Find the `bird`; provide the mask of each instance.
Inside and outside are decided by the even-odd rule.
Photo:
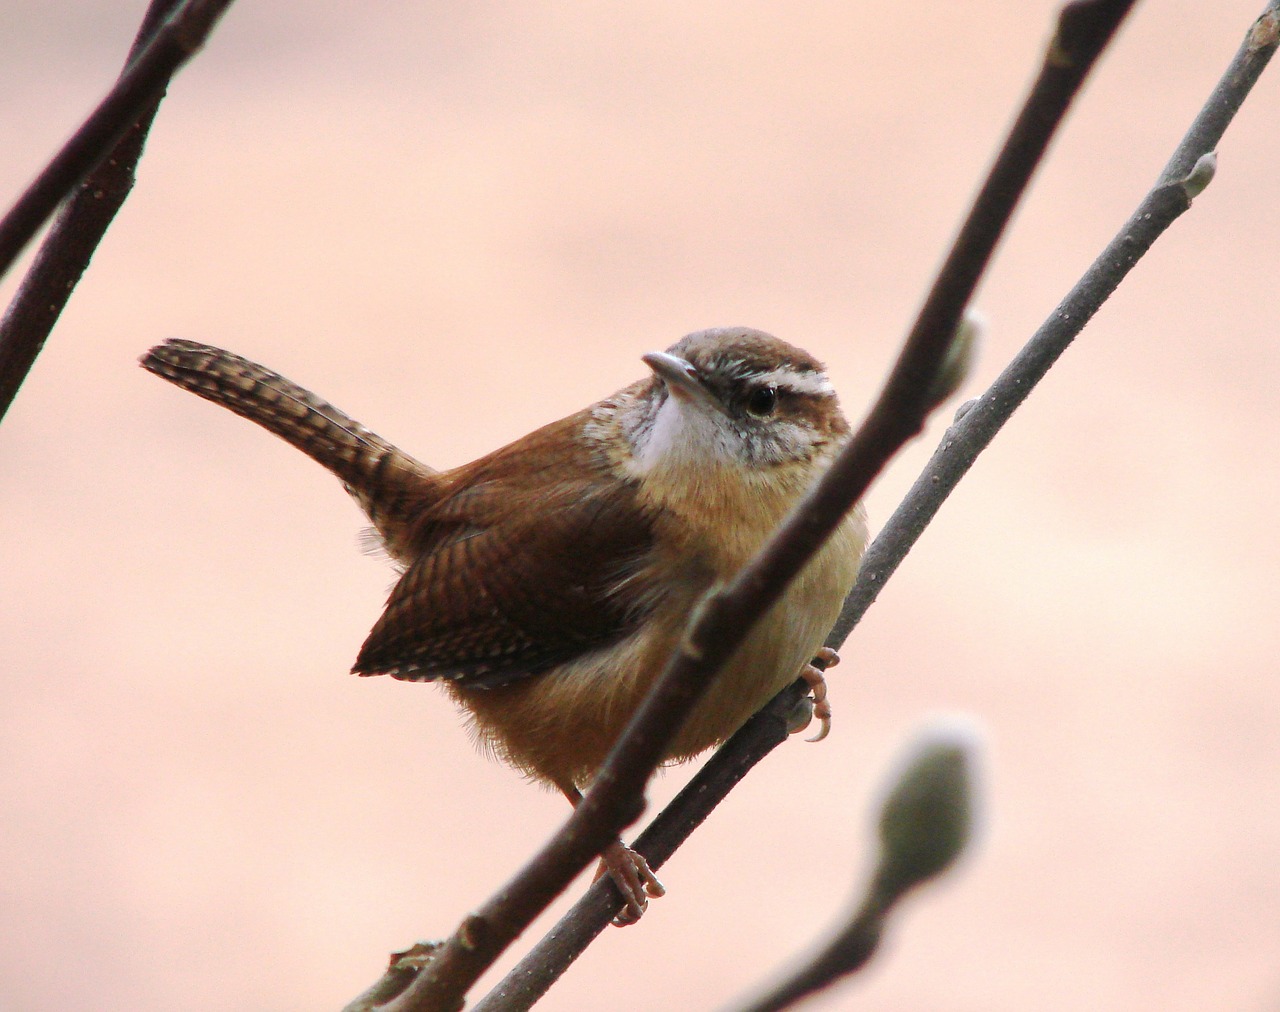
[[[724,326],[690,333],[665,350],[641,355],[650,373],[615,393],[465,465],[437,471],[410,456],[311,392],[254,362],[210,345],[174,338],[149,350],[139,361],[146,370],[265,427],[334,473],[369,518],[373,536],[401,572],[381,613],[355,659],[353,673],[439,683],[464,713],[480,746],[533,781],[559,790],[574,806],[671,655],[700,601],[743,567],[825,470],[851,433],[823,365],[809,353],[757,329]],[[683,762],[724,741],[781,688],[804,676],[825,738],[832,716],[821,671],[839,658],[823,644],[856,577],[866,540],[865,512],[859,503],[748,634],[670,742],[664,764]],[[616,924],[633,923],[665,889],[641,856],[616,839],[602,854],[602,865],[623,894]]]

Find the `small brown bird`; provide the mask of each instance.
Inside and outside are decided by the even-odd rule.
[[[575,804],[676,646],[694,607],[709,589],[735,575],[828,465],[850,432],[822,366],[809,354],[769,335],[742,327],[692,333],[667,350],[642,356],[653,373],[611,396],[472,462],[440,473],[416,461],[327,403],[268,369],[217,348],[175,339],[153,348],[140,361],[145,368],[274,432],[333,472],[367,514],[385,550],[403,571],[354,664],[356,674],[439,682],[468,714],[479,742],[525,775],[559,789]],[[724,741],[775,693],[801,675],[809,681],[824,738],[831,714],[815,656],[833,660],[821,647],[855,578],[867,535],[861,508],[856,508],[737,650],[671,743],[665,760],[678,763]],[[627,901],[619,922],[631,922],[663,888],[642,858],[617,841],[602,856]]]

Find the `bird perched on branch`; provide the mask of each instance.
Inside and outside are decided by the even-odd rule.
[[[741,569],[829,464],[850,432],[823,368],[811,355],[769,335],[742,327],[694,332],[665,351],[642,356],[652,374],[588,407],[470,463],[442,472],[423,465],[321,399],[268,369],[218,348],[176,339],[153,348],[140,361],[147,370],[266,427],[335,473],[368,516],[381,543],[403,572],[353,665],[354,673],[440,683],[468,715],[479,740],[517,770],[564,793],[574,805],[670,656],[700,598]],[[854,580],[866,538],[861,508],[855,509],[738,648],[672,741],[665,760],[684,761],[725,740],[779,690],[801,675],[809,682],[824,737],[831,717],[821,673],[810,659],[833,660],[821,647]],[[620,922],[635,920],[661,885],[641,857],[616,841],[602,855],[626,902]]]

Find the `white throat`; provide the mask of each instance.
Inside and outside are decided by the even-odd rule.
[[[725,429],[726,420],[717,416],[714,412],[678,396],[668,394],[663,401],[647,430],[638,433],[633,460],[635,473],[642,476],[661,470],[672,471],[696,470],[721,463],[731,452]]]

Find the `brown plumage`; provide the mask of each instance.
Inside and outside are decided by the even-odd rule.
[[[390,555],[405,569],[352,668],[358,674],[440,681],[469,714],[479,740],[519,770],[577,799],[669,657],[699,598],[742,567],[826,466],[849,432],[820,364],[806,353],[758,331],[735,328],[693,333],[666,352],[645,356],[654,374],[599,402],[461,467],[439,473],[414,460],[325,402],[271,371],[220,349],[172,340],[143,356],[144,367],[271,430],[335,473],[369,516]],[[866,530],[856,510],[748,637],[671,744],[668,761],[684,760],[726,739],[763,703],[797,676],[820,647],[856,574]]]

